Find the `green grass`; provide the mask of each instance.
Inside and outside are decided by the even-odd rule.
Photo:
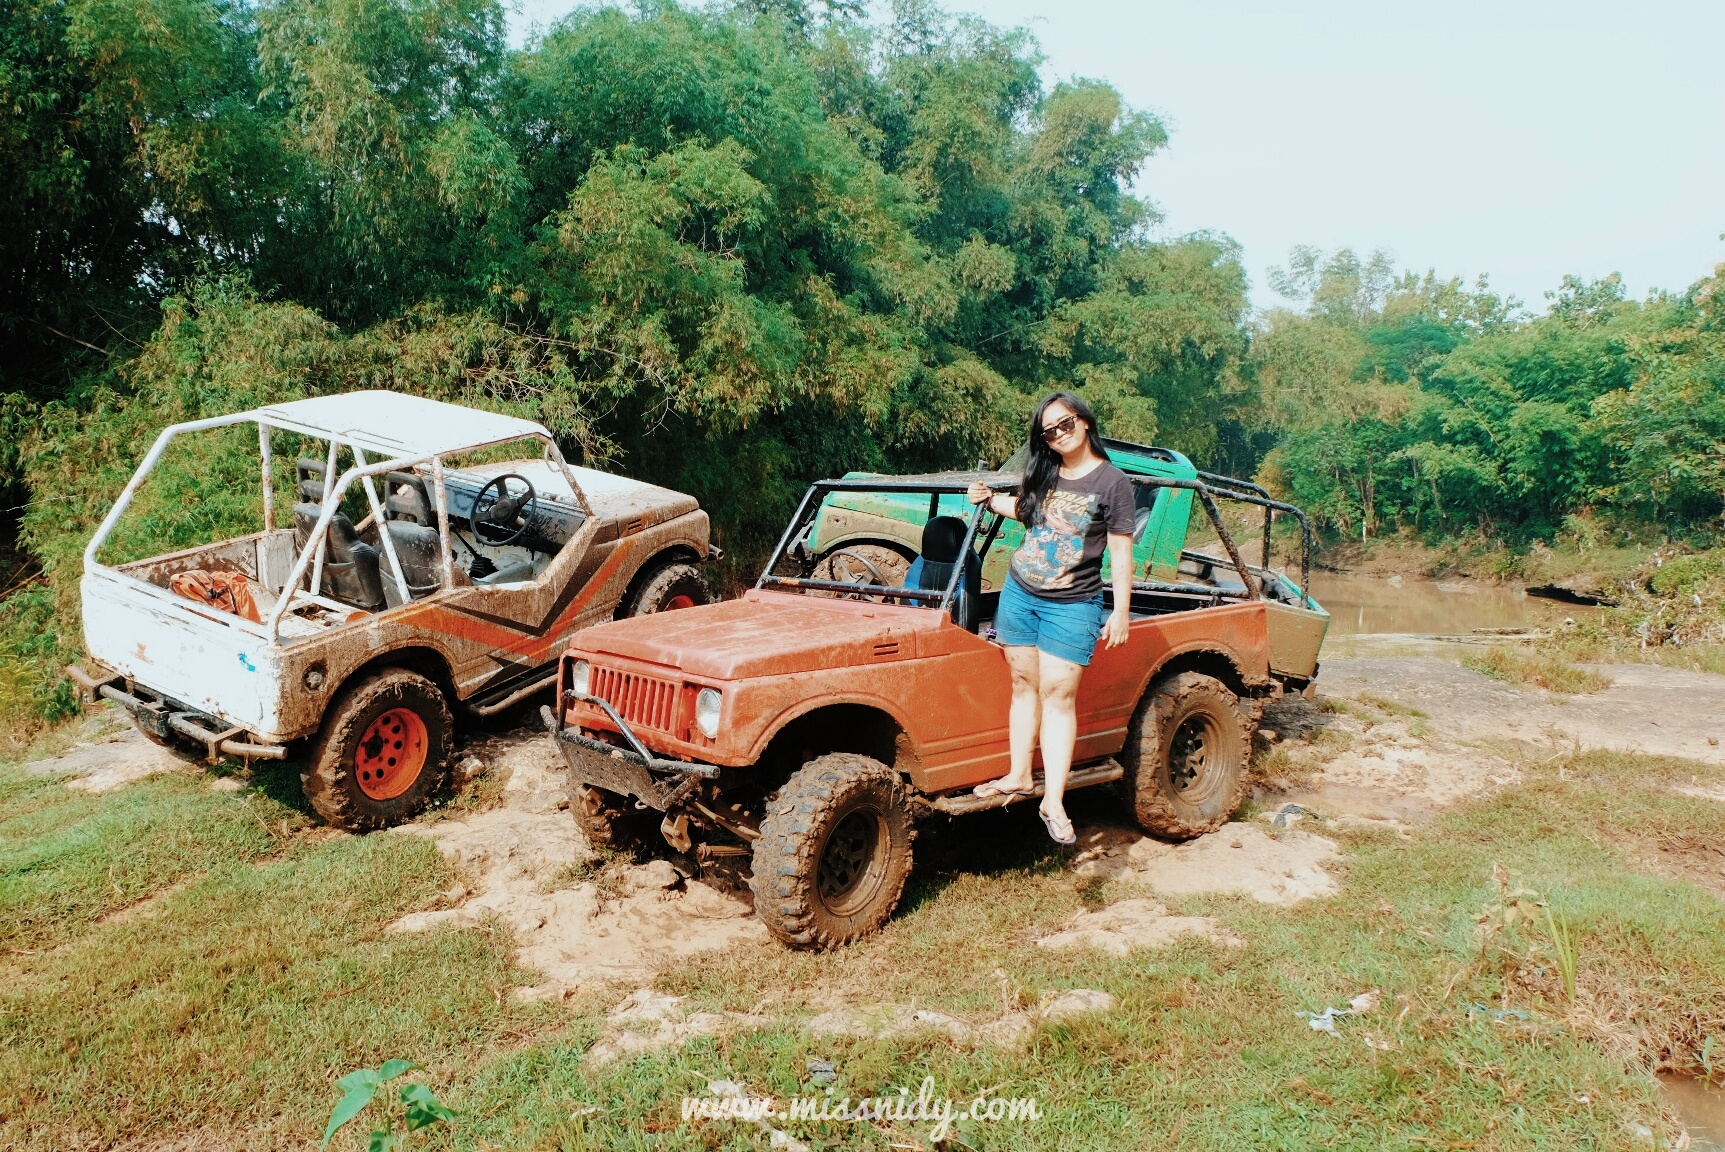
[[[1572,663],[1560,653],[1549,650],[1521,650],[1500,646],[1492,646],[1476,654],[1470,653],[1462,658],[1464,666],[1488,676],[1514,684],[1528,684],[1565,694],[1585,694],[1600,691],[1611,685],[1610,677]]]
[[[261,792],[213,793],[191,772],[94,798],[0,767],[0,906],[31,942],[0,970],[0,1147],[42,1149],[185,1140],[202,1148],[313,1147],[336,1097],[335,1079],[393,1056],[414,1059],[459,1120],[424,1146],[466,1149],[765,1149],[766,1134],[744,1123],[681,1121],[679,1100],[723,1076],[781,1097],[807,1092],[806,1059],[821,1056],[839,1066],[838,1095],[874,1095],[933,1076],[943,1095],[1036,1095],[1049,1118],[1023,1126],[982,1125],[961,1134],[976,1149],[1636,1148],[1625,1123],[1658,1124],[1655,1090],[1643,1071],[1655,1059],[1694,1072],[1725,1015],[1725,904],[1691,884],[1640,871],[1630,845],[1725,837],[1725,807],[1658,791],[1659,781],[1725,783],[1725,770],[1686,762],[1594,754],[1529,769],[1523,785],[1414,829],[1412,842],[1366,833],[1345,838],[1339,895],[1286,910],[1221,896],[1165,900],[1173,911],[1216,916],[1248,943],[1235,951],[1195,942],[1121,958],[1040,950],[1031,940],[1085,906],[1142,892],[1070,874],[1021,812],[924,832],[914,886],[887,931],[841,953],[810,955],[761,946],[708,955],[661,976],[656,984],[704,1009],[766,1012],[781,1023],[591,1070],[582,1060],[621,989],[556,1005],[518,1003],[512,989],[532,982],[496,927],[399,936],[384,925],[433,899],[452,872],[425,840],[389,834],[328,838]],[[962,1047],[927,1035],[884,1041],[809,1038],[798,1024],[837,994],[859,1002],[914,1003],[980,1021],[1000,1012],[997,967],[1029,1003],[1045,992],[1092,986],[1119,998],[1115,1012],[1041,1028],[1025,1050]],[[1571,998],[1544,920],[1510,927],[1482,957],[1475,918],[1498,896],[1491,874],[1497,862],[1556,908],[1574,940],[1575,996]],[[913,1146],[926,1132],[833,1124],[796,1129],[818,1148]],[[1383,993],[1378,1010],[1342,1023],[1340,1040],[1310,1030],[1295,1013],[1337,1005],[1372,987]],[[166,892],[144,911],[100,919],[151,892]],[[1527,1011],[1497,1023],[1473,1004]]]

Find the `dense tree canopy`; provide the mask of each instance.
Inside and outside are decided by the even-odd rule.
[[[1565,529],[1587,540],[1609,527],[1648,523],[1670,529],[1715,519],[1725,504],[1725,479],[1719,463],[1725,443],[1725,372],[1716,280],[1704,280],[1682,296],[1658,295],[1643,303],[1627,300],[1616,276],[1589,284],[1567,277],[1544,315],[1531,318],[1490,291],[1483,279],[1471,290],[1458,281],[1394,275],[1381,255],[1363,263],[1348,249],[1328,256],[1303,248],[1276,278],[1275,287],[1305,307],[1268,313],[1255,335],[1249,365],[1257,390],[1254,418],[1275,433],[1275,446],[1263,463],[1264,475],[1340,530],[1365,537],[1389,527],[1547,536]]]
[[[1043,87],[1029,37],[906,2],[880,27],[841,7],[765,4],[693,11],[668,3],[577,10],[524,52],[504,46],[501,6],[488,0],[273,0],[247,7],[203,0],[30,0],[13,11],[7,44],[5,148],[24,178],[8,191],[27,230],[0,324],[32,353],[9,367],[6,388],[48,408],[47,457],[115,403],[211,410],[250,396],[354,387],[370,354],[285,356],[238,385],[186,335],[217,324],[256,329],[286,303],[329,323],[338,346],[448,340],[465,399],[525,407],[597,457],[702,494],[733,532],[813,475],[856,467],[935,466],[1004,455],[1029,396],[1055,382],[1084,385],[1117,432],[1207,448],[1244,347],[1244,279],[1232,244],[1207,237],[1152,243],[1153,209],[1129,190],[1143,161],[1166,142],[1162,126],[1097,81]],[[449,394],[452,381],[396,375],[389,385]],[[766,508],[726,509],[726,497],[765,493]],[[274,338],[304,342],[293,325]]]

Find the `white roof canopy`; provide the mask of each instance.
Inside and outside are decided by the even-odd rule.
[[[400,392],[373,390],[304,399],[260,408],[251,414],[259,423],[350,444],[396,459],[415,459],[444,455],[522,437],[550,437],[546,429],[533,421],[441,402]]]

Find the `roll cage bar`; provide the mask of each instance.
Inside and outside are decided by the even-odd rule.
[[[1190,490],[1196,493],[1227,552],[1229,562],[1240,577],[1248,599],[1263,599],[1262,581],[1269,573],[1274,518],[1278,512],[1294,516],[1301,525],[1300,606],[1312,607],[1308,589],[1313,538],[1308,518],[1298,507],[1273,499],[1261,485],[1201,471],[1198,479],[1127,475],[1133,486]],[[862,593],[908,602],[931,602],[942,611],[951,610],[965,566],[957,563],[945,588],[939,591],[774,575],[774,571],[811,526],[827,495],[835,492],[928,494],[934,496],[966,493],[971,483],[980,478],[996,493],[1017,493],[1021,478],[1003,473],[963,473],[944,476],[821,480],[809,486],[756,583],[756,589],[779,588],[802,590]],[[1215,500],[1219,498],[1264,508],[1261,563],[1255,570],[1246,564],[1224,522]],[[1217,589],[1197,584],[1134,580],[1134,590],[1213,596]],[[970,552],[987,511],[987,504],[978,504],[969,517],[960,555]],[[984,538],[982,556],[986,554],[1005,519],[997,513]],[[1219,558],[1183,551],[1183,558],[1220,562]]]
[[[299,587],[311,570],[310,599],[319,595],[330,525],[342,499],[356,481],[362,485],[372,514],[381,523],[384,511],[373,478],[427,464],[431,469],[440,544],[440,575],[443,588],[453,586],[450,526],[444,483],[443,457],[457,451],[473,451],[520,439],[536,439],[542,446],[544,458],[559,469],[584,514],[591,516],[591,505],[549,431],[535,426],[504,437],[444,451],[405,454],[368,462],[365,453],[378,451],[377,445],[364,443],[360,437],[287,419],[272,418],[256,410],[175,424],[163,429],[83,550],[86,569],[102,567],[97,554],[171,442],[182,435],[254,422],[258,430],[264,532],[276,529],[271,431],[282,431],[329,443],[325,477],[334,473],[339,448],[348,448],[355,463],[327,486],[319,518],[304,549],[297,556],[279,600],[262,628],[271,644],[279,641],[281,621],[291,605],[309,595]],[[410,598],[404,573],[388,532],[380,532],[383,552],[404,603]]]

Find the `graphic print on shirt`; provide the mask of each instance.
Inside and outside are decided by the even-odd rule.
[[[1012,572],[1025,587],[1034,591],[1054,591],[1071,587],[1074,571],[1083,559],[1086,537],[1099,506],[1100,496],[1093,492],[1069,492],[1057,489],[1050,492],[1039,506],[1035,524],[1029,529],[1011,564]]]

